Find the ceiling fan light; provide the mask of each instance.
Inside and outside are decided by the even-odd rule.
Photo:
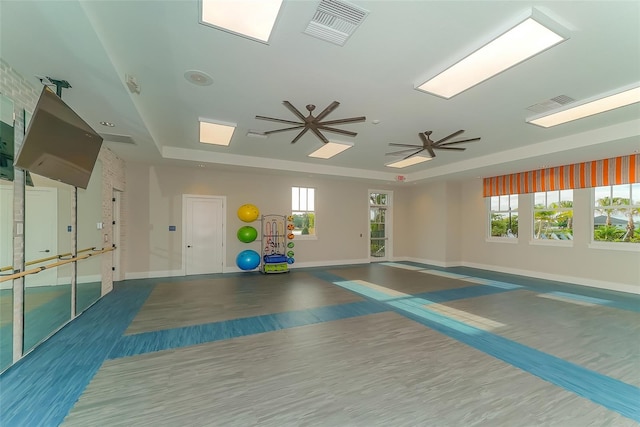
[[[554,113],[525,120],[529,123],[547,128],[611,110],[636,103],[640,102],[640,86],[637,82],[633,88],[625,90],[606,96],[600,95],[593,99],[571,107]]]
[[[461,60],[417,87],[416,89],[448,99],[506,70],[568,39],[560,35],[538,22],[539,19],[546,20],[534,9],[536,16],[531,16]]]
[[[199,131],[200,135],[199,139],[201,143],[225,146],[229,145],[237,124],[219,122],[200,118],[200,124]]]
[[[245,0],[241,1],[225,0],[200,0],[200,23],[232,33],[265,43],[267,43],[269,39],[279,13],[283,0]]]
[[[333,157],[354,146],[354,144],[346,142],[335,142],[331,141],[324,144],[319,148],[313,152],[308,155],[308,157],[318,158],[323,159],[328,159]]]
[[[416,155],[405,159],[388,163],[384,166],[395,168],[403,168],[431,160],[433,158],[429,157],[420,156]]]

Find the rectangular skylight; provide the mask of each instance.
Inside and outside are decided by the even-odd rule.
[[[401,160],[393,162],[386,164],[387,167],[399,168],[403,168],[417,164],[428,161],[433,159],[430,157],[417,156],[413,156],[406,159]]]
[[[558,112],[535,118],[529,119],[526,122],[547,128],[611,110],[636,103],[640,102],[640,85],[631,89],[625,90],[609,96],[601,96],[594,100],[585,102],[581,104]]]
[[[536,21],[532,16],[519,24],[461,60],[444,71],[417,87],[417,89],[448,99],[524,61],[549,48],[567,39]]]
[[[343,142],[333,142],[329,142],[324,144],[318,149],[308,155],[310,157],[324,159],[328,159],[335,156],[340,153],[352,147],[354,144]]]
[[[201,10],[200,23],[207,25],[262,42],[267,43],[270,36],[282,4],[282,0],[200,0],[201,6]]]
[[[237,124],[218,122],[200,118],[200,142],[202,143],[226,146],[229,145]]]

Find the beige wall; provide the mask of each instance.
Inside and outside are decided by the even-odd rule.
[[[532,203],[529,195],[521,195],[519,199],[519,238],[516,243],[501,243],[487,241],[487,214],[482,192],[482,183],[480,179],[464,182],[461,187],[460,211],[464,218],[462,231],[463,235],[461,253],[464,265],[569,282],[629,292],[640,292],[640,252],[589,248],[591,236],[591,189],[574,190],[574,238],[572,247],[567,247],[531,244],[532,226]]]
[[[388,190],[392,187],[372,186],[364,182],[336,178],[296,177],[284,174],[251,174],[244,172],[217,171],[212,168],[157,166],[128,163],[126,167],[127,191],[125,195],[127,203],[128,244],[125,249],[128,254],[124,266],[128,277],[138,277],[182,274],[182,194],[225,196],[227,201],[226,212],[227,217],[226,232],[227,249],[225,271],[236,271],[235,258],[240,251],[248,248],[259,251],[259,245],[255,243],[247,245],[238,241],[236,235],[237,229],[246,224],[238,219],[236,211],[242,205],[248,203],[256,205],[262,214],[290,214],[291,186],[314,187],[316,191],[316,224],[317,240],[295,240],[295,267],[349,263],[368,262],[368,190],[372,188]],[[169,225],[176,225],[177,231],[169,232]]]

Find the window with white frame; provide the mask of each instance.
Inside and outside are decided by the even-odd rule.
[[[292,232],[294,235],[311,236],[315,236],[316,234],[315,198],[315,188],[299,187],[292,187],[292,213],[294,228]]]
[[[538,192],[534,193],[533,218],[533,238],[536,240],[564,241],[573,240],[573,190],[558,190],[552,191]]]
[[[517,238],[518,234],[518,194],[511,195],[491,196],[489,202],[489,223],[490,237],[497,238]]]
[[[593,242],[613,242],[640,243],[640,183],[594,187],[593,222]]]

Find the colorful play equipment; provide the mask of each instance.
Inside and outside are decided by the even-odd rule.
[[[260,215],[259,210],[255,205],[251,204],[245,204],[239,207],[237,212],[238,218],[244,222],[252,222],[258,219],[259,215]]]
[[[245,243],[249,243],[254,241],[257,237],[257,231],[254,227],[250,226],[244,226],[240,228],[239,228],[237,232],[237,237],[241,242]]]
[[[252,250],[243,250],[237,255],[236,260],[236,264],[240,269],[245,271],[252,270],[256,268],[260,265],[260,255],[256,251]]]
[[[271,215],[262,215],[262,262],[261,271],[266,274],[269,273],[285,273],[289,271],[288,264],[288,258],[286,254],[287,249],[286,234],[288,227],[286,216],[269,214]]]

